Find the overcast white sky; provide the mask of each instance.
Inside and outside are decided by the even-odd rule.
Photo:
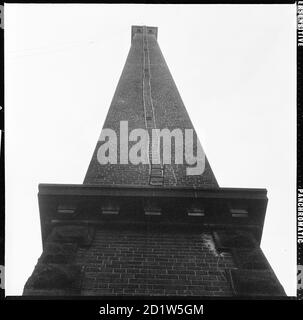
[[[131,25],[149,25],[158,27],[158,41],[220,186],[229,187],[267,188],[269,200],[262,242],[262,248],[289,296],[296,294],[296,235],[295,231],[296,169],[296,5],[115,5],[37,5],[5,4],[5,77],[6,125],[6,292],[9,296],[22,294],[24,284],[31,273],[41,253],[41,237],[37,195],[39,183],[82,183],[85,174],[130,47]]]

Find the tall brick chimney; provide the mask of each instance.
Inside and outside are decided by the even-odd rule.
[[[83,183],[79,185],[60,185],[40,184],[38,193],[43,245],[43,252],[24,289],[24,295],[48,295],[65,296],[75,295],[110,296],[114,295],[205,296],[246,296],[253,297],[286,295],[260,248],[260,244],[267,203],[266,189],[220,188],[206,157],[204,172],[198,175],[187,175],[185,164],[176,164],[173,153],[171,163],[154,163],[151,156],[146,164],[116,163],[101,165],[98,160],[98,151],[103,142],[98,141]],[[121,156],[120,149],[129,150],[135,141],[128,141],[127,134],[120,134],[121,120],[128,123],[128,133],[134,129],[145,129],[151,135],[152,129],[194,129],[192,124],[157,42],[158,28],[132,25],[131,34],[131,47],[103,128],[112,129],[117,135],[119,160]],[[193,145],[196,152],[202,145]]]

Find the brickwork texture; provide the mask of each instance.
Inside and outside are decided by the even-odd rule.
[[[117,134],[118,142],[120,138],[119,130],[121,121],[128,121],[129,132],[133,129],[147,129],[146,118],[146,113],[151,114],[153,127],[159,129],[167,128],[171,131],[175,129],[194,129],[191,121],[161,51],[155,35],[147,33],[144,40],[143,28],[141,32],[135,33],[127,59],[108,112],[103,128],[113,129]],[[138,165],[126,164],[114,164],[100,165],[97,159],[97,153],[102,142],[98,141],[84,181],[85,184],[110,184],[149,185],[149,165],[145,164]],[[186,174],[186,165],[175,164],[174,152],[172,150],[172,163],[165,165],[164,176],[164,186],[180,186],[219,187],[206,157],[205,170],[202,175],[190,176]],[[149,97],[144,97],[144,73],[148,73],[150,90]],[[129,150],[134,143],[134,142],[129,142]],[[118,160],[120,157],[120,151],[118,147]],[[193,148],[196,150],[196,143]]]

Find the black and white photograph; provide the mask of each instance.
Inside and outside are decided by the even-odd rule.
[[[4,38],[5,158],[5,295],[29,299],[48,299],[118,297],[144,299],[154,298],[231,299],[266,300],[296,298],[297,291],[297,177],[297,2],[286,4],[200,4],[4,3]],[[100,311],[101,315],[115,315],[117,311],[108,306]],[[125,315],[130,318],[132,310],[125,309]]]

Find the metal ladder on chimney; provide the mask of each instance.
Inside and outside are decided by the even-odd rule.
[[[145,125],[150,137],[152,137],[152,129],[156,129],[156,123],[155,119],[154,108],[151,95],[151,88],[150,77],[151,79],[150,70],[150,62],[149,53],[148,40],[146,36],[146,28],[144,25],[143,30],[143,101],[144,107]],[[149,147],[148,145],[149,155],[150,168],[149,179],[149,185],[156,186],[164,186],[164,166],[162,163],[160,157],[160,163],[154,163],[152,145],[149,140]],[[158,151],[160,154],[160,149]]]

